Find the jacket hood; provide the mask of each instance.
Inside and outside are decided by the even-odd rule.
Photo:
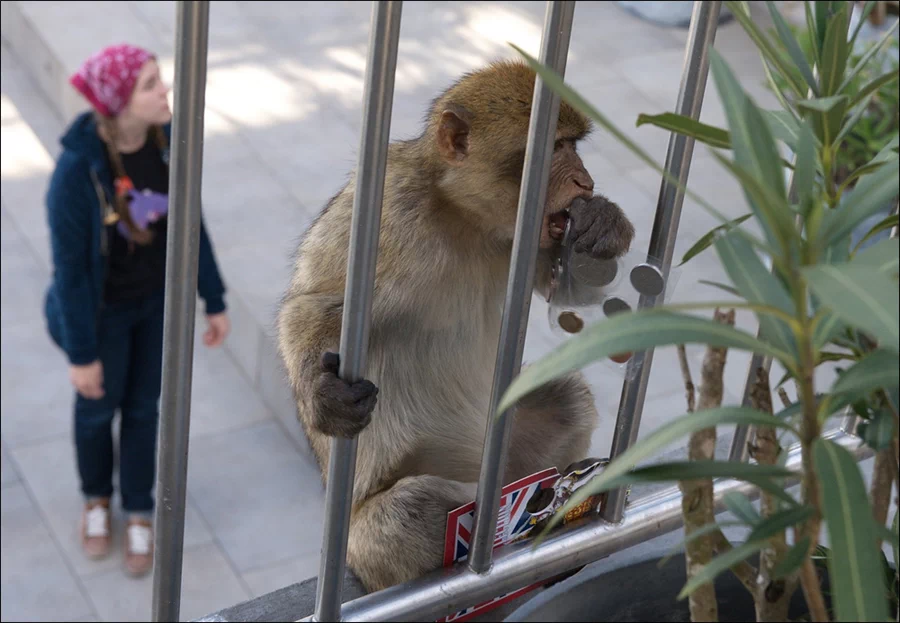
[[[66,130],[60,140],[61,145],[68,150],[86,157],[90,161],[97,161],[103,157],[103,143],[97,133],[97,124],[92,112],[88,111],[78,115]]]

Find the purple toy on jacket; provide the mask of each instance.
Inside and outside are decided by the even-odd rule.
[[[160,218],[168,214],[168,195],[148,190],[138,191],[133,189],[128,191],[129,201],[129,211],[134,222],[140,229],[147,229],[150,223],[156,222]],[[119,220],[117,227],[120,234],[130,241],[131,237],[123,221]]]

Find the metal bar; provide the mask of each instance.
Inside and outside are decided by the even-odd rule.
[[[360,381],[365,375],[385,176],[386,170],[402,5],[401,1],[380,1],[373,3],[365,86],[362,132],[355,187],[340,345],[340,377],[350,382]],[[357,439],[332,438],[327,482],[323,547],[318,578],[315,621],[336,621],[340,619],[341,604],[357,453]]]
[[[699,119],[709,68],[709,49],[714,43],[721,6],[721,1],[694,1],[685,55],[684,69],[676,106],[676,113],[695,119]],[[653,349],[633,355],[627,366],[610,453],[613,459],[627,450],[637,440],[653,356]],[[683,203],[683,193],[664,176],[661,186],[648,254],[660,260],[664,278],[668,280]],[[684,186],[687,182],[695,139],[672,132],[668,148],[665,169]],[[622,521],[627,493],[623,487],[610,492],[602,513],[605,520],[615,523]],[[664,300],[665,291],[655,297],[641,296],[638,308],[653,307],[657,300]]]
[[[542,581],[682,527],[681,493],[677,486],[672,486],[635,504],[621,524],[616,525],[589,519],[574,522],[549,535],[541,545],[535,547],[533,542],[525,541],[505,546],[497,550],[491,570],[484,574],[477,574],[463,564],[435,571],[415,580],[364,596],[344,604],[344,621],[432,621],[502,594]],[[752,499],[758,498],[759,489],[753,484],[731,479],[715,481],[716,513],[724,510],[723,497],[730,492],[740,492]],[[837,429],[822,435],[847,448],[861,460],[872,456],[872,451],[857,438],[849,436]],[[786,467],[799,475],[789,482],[794,485],[799,479],[802,462],[800,445],[796,444],[790,448]]]
[[[193,353],[200,232],[204,117],[207,65],[209,1],[191,2],[178,1],[176,5],[176,43],[173,117],[171,143],[169,193],[171,197],[167,228],[167,243],[161,397],[155,515],[156,542],[153,581],[152,621],[178,621],[180,608],[191,402]]]
[[[496,358],[489,415],[476,499],[476,513],[468,561],[470,567],[481,574],[490,568],[500,500],[508,453],[508,442],[514,415],[513,408],[495,417],[495,411],[501,397],[520,370],[532,295],[536,262],[560,102],[560,98],[537,76],[535,84],[511,260],[511,265]],[[539,60],[564,76],[575,6],[575,1],[550,1],[547,5]]]

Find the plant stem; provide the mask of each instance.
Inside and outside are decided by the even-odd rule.
[[[732,566],[730,570],[751,594],[755,594],[756,590],[757,569],[745,560]],[[721,555],[726,553],[733,549],[732,545],[725,535],[719,529],[711,533],[711,536],[714,541],[714,549],[717,555]]]
[[[769,546],[760,552],[759,575],[753,592],[757,621],[764,622],[787,620],[790,601],[798,586],[797,574],[778,580],[771,580],[772,573],[788,550],[785,531],[783,530],[769,539]],[[781,450],[775,428],[762,426],[757,429],[754,443],[751,447],[750,455],[761,465],[775,465]],[[759,367],[756,371],[756,380],[751,390],[751,406],[766,413],[773,414],[772,397],[768,373]],[[761,492],[761,513],[763,518],[768,518],[779,511],[778,502],[770,493]],[[788,405],[787,395],[783,393],[782,400]]]
[[[806,560],[801,568],[801,586],[812,616],[812,620],[827,623],[829,619],[822,594],[820,584],[810,557],[817,547],[821,522],[821,497],[818,479],[813,456],[812,446],[820,435],[820,428],[814,383],[815,357],[812,342],[812,326],[807,307],[807,287],[796,277],[795,286],[797,314],[803,326],[796,336],[799,355],[797,380],[800,399],[803,405],[801,431],[802,466],[803,472],[802,485],[804,502],[813,508],[813,515],[804,526],[798,539],[808,535],[810,539],[810,548]]]
[[[678,482],[682,492],[682,510],[686,537],[705,525],[715,522],[713,486],[711,478]],[[721,405],[723,393],[723,379],[727,348],[708,347],[702,364],[699,409],[710,409]],[[690,594],[689,603],[692,621],[718,621],[718,608],[714,582],[709,582]],[[715,549],[715,533],[690,541],[685,548],[686,577],[691,578],[712,560]],[[694,432],[689,442],[689,461],[713,460],[715,456],[716,428],[711,427]],[[694,410],[694,390],[684,346],[678,348],[680,363],[685,386],[689,412]],[[714,315],[714,321],[734,325],[735,311],[723,313],[716,309]],[[717,532],[718,536],[724,537],[721,532]]]
[[[880,451],[876,454],[871,485],[870,493],[875,521],[882,526],[886,525],[895,471],[893,467],[894,459],[894,449],[893,442],[890,446]],[[876,547],[880,550],[882,546],[882,540],[879,534],[876,538]]]
[[[801,585],[803,588],[812,621],[820,623],[828,623],[830,619],[828,613],[821,590],[819,578],[812,559],[808,557],[801,566],[800,573]],[[815,587],[815,590],[807,592],[807,587]]]

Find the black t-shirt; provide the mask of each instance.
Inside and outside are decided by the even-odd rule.
[[[152,241],[149,245],[132,244],[120,234],[115,224],[108,226],[110,258],[104,298],[107,304],[137,299],[156,293],[164,288],[166,260],[166,234],[167,220],[164,216],[148,226],[154,233]],[[144,146],[136,152],[129,154],[120,154],[124,168],[138,192],[148,189],[163,194],[168,193],[168,166],[163,160],[159,149],[153,138],[148,136]]]

